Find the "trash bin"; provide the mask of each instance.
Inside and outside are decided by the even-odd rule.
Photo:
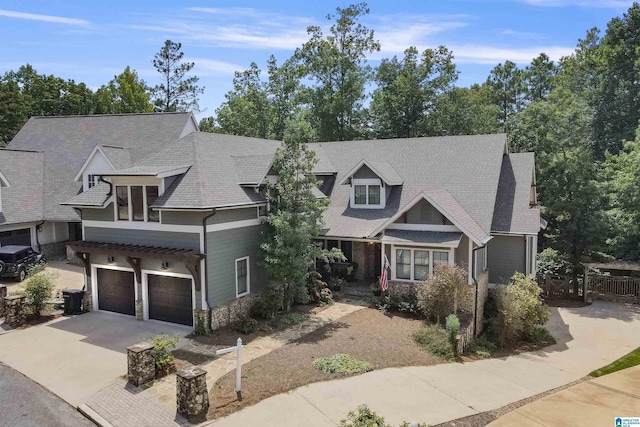
[[[64,310],[64,314],[77,314],[82,313],[82,302],[84,294],[83,290],[73,289],[75,290],[63,290]]]

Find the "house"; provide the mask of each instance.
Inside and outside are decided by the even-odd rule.
[[[165,113],[158,114],[101,115],[54,117],[32,117],[23,127],[7,147],[0,150],[0,245],[18,244],[29,245],[45,254],[48,259],[66,256],[65,242],[82,240],[80,212],[61,203],[94,185],[97,181],[96,170],[104,171],[125,168],[189,133],[197,130],[197,125],[192,113]]]
[[[193,325],[199,322],[214,329],[231,321],[235,313],[248,310],[251,298],[268,284],[265,272],[259,263],[259,245],[266,226],[267,202],[264,191],[267,181],[278,178],[271,162],[280,142],[194,131],[141,160],[131,162],[124,167],[93,171],[99,178],[94,186],[62,203],[82,212],[82,240],[68,244],[85,263],[86,285],[94,308],[149,319]],[[321,239],[327,248],[340,247],[350,261],[358,263],[357,278],[376,280],[386,254],[391,264],[391,282],[416,283],[431,276],[435,264],[459,264],[469,270],[469,280],[485,295],[488,284],[504,282],[516,271],[534,275],[540,217],[536,204],[534,154],[509,154],[505,134],[324,143],[312,145],[319,160],[313,172],[320,182],[316,197],[331,197],[331,205],[325,213]]]

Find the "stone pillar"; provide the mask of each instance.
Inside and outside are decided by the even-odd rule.
[[[177,400],[177,412],[183,416],[194,417],[205,414],[208,410],[210,404],[206,380],[206,371],[199,367],[194,367],[188,370],[182,370],[177,372],[176,396]]]
[[[128,347],[127,350],[128,376],[129,382],[136,386],[140,386],[152,381],[155,379],[155,359],[153,355],[154,346],[148,343],[144,342]]]
[[[24,308],[24,304],[25,296],[18,295],[14,296],[4,297],[5,313],[5,322],[12,327],[20,327],[26,323],[26,314]]]
[[[93,303],[92,296],[91,292],[86,292],[86,290],[83,296],[82,307],[83,312],[89,312],[93,311]]]
[[[135,311],[136,319],[139,320],[143,320],[143,303],[141,299],[139,299],[135,301]]]
[[[4,297],[6,297],[8,292],[6,286],[4,285],[0,285],[0,318],[4,317],[5,313],[5,304]]]
[[[211,314],[210,310],[206,310],[194,309],[194,320],[195,322],[194,327],[194,331],[201,333],[208,334],[212,332],[211,327]],[[197,330],[201,328],[203,330]]]

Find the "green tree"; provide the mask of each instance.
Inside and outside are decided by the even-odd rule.
[[[234,89],[225,95],[226,100],[216,111],[216,127],[221,133],[261,138],[267,138],[269,133],[269,127],[271,116],[265,84],[260,79],[261,71],[255,62],[252,62],[249,69],[242,72],[236,72],[233,81]]]
[[[362,135],[365,119],[363,104],[366,97],[365,88],[372,74],[371,69],[366,63],[366,54],[380,50],[380,44],[374,38],[374,32],[358,22],[361,17],[370,13],[366,3],[359,3],[343,9],[337,8],[337,15],[327,15],[327,20],[335,20],[326,37],[319,26],[311,26],[306,29],[311,38],[295,52],[295,57],[301,61],[304,67],[305,76],[312,82],[313,86],[310,101],[314,124],[320,141],[341,140],[352,140]]]
[[[500,112],[498,106],[493,103],[488,88],[484,85],[473,84],[470,88],[455,88],[442,94],[437,98],[429,119],[426,134],[433,136],[441,134],[443,131],[450,135],[460,135],[489,134],[504,131],[499,119]]]
[[[4,78],[0,80],[0,147],[6,146],[20,129],[27,119],[25,108],[25,104],[23,96],[17,83],[12,80],[5,80]]]
[[[306,283],[310,276],[311,268],[317,258],[328,262],[330,257],[342,258],[340,250],[327,251],[311,241],[319,235],[322,225],[322,214],[329,204],[329,200],[316,198],[313,191],[318,182],[311,171],[317,162],[315,154],[307,144],[313,140],[313,133],[308,123],[303,121],[289,123],[283,142],[274,155],[273,165],[279,176],[277,182],[271,185],[268,192],[268,198],[273,209],[266,219],[270,229],[261,245],[262,260],[273,286],[280,288],[284,299],[282,306],[288,309],[293,301],[304,302],[310,301]]]
[[[204,88],[198,86],[199,77],[195,76],[186,77],[193,68],[195,64],[192,62],[183,62],[184,53],[181,51],[182,43],[175,43],[170,40],[166,40],[164,45],[158,53],[154,56],[153,65],[162,77],[161,83],[152,89],[153,101],[157,112],[191,111],[199,112],[198,96],[204,92]]]
[[[526,67],[523,76],[525,89],[528,101],[534,101],[546,99],[554,87],[554,79],[558,72],[558,67],[545,53],[541,53],[538,57],[534,59],[530,65]]]
[[[304,101],[302,86],[301,82],[302,72],[301,68],[293,58],[286,61],[279,67],[275,58],[272,54],[268,62],[268,75],[267,90],[271,112],[271,119],[269,137],[276,140],[282,140],[288,123],[295,119],[301,111],[301,105]]]
[[[375,135],[380,138],[391,138],[395,137],[406,138],[426,135],[427,124],[435,110],[437,98],[453,88],[453,84],[457,79],[458,73],[453,62],[453,55],[446,47],[441,46],[436,49],[427,49],[418,58],[418,51],[415,47],[411,47],[404,51],[404,59],[400,60],[395,56],[391,59],[383,59],[375,74],[375,80],[378,86],[374,91],[370,108]]]
[[[213,116],[209,116],[201,119],[198,126],[200,131],[213,133],[220,132],[218,128],[217,129],[215,119]]]
[[[493,101],[498,107],[500,112],[499,119],[506,129],[508,120],[512,114],[516,113],[521,110],[524,105],[525,88],[523,82],[523,71],[517,68],[516,64],[510,61],[506,61],[503,65],[502,62],[492,69],[486,83],[485,83],[489,90]]]
[[[123,72],[112,79],[107,85],[103,86],[96,91],[96,113],[107,114],[134,113],[153,112],[153,106],[150,101],[149,88],[143,80],[139,78],[136,71],[127,66]]]

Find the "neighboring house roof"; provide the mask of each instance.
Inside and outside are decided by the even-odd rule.
[[[360,169],[365,165],[379,177],[386,184],[391,186],[402,185],[403,181],[402,177],[398,174],[391,164],[385,161],[372,161],[363,159],[358,163],[344,175],[344,178],[341,183],[343,185]]]
[[[530,207],[530,195],[535,165],[534,153],[517,153],[508,155],[503,158],[500,178],[492,222],[491,231],[495,233],[538,234],[541,225],[539,209]]]
[[[80,218],[73,208],[61,204],[81,192],[82,184],[74,181],[75,176],[97,145],[102,145],[106,155],[115,167],[123,167],[127,162],[127,154],[114,147],[121,147],[129,152],[129,162],[144,158],[156,152],[163,147],[179,139],[187,129],[196,128],[192,113],[151,113],[145,114],[100,115],[49,117],[32,117],[17,134],[7,148],[42,152],[44,159],[44,179],[44,198],[39,219],[58,221],[78,221]],[[3,197],[3,208],[10,208],[6,205]],[[5,170],[0,167],[1,171],[6,174]]]
[[[10,185],[1,189],[0,194],[2,201],[2,212],[0,212],[0,225],[21,223],[26,222],[41,221],[43,217],[43,170],[44,158],[43,153],[27,151],[18,151],[7,149],[0,149],[0,170]]]
[[[272,165],[273,153],[264,155],[232,156],[232,158],[236,167],[236,174],[238,178],[237,183],[241,185],[249,185],[256,186],[262,183],[270,169]]]
[[[447,195],[439,193],[448,209],[453,209],[449,214],[459,218],[479,241],[487,240],[490,232],[503,155],[506,151],[506,134],[491,135],[453,136],[383,140],[319,143],[323,154],[337,169],[337,180],[330,195],[331,205],[324,215],[325,226],[322,233],[328,236],[357,237],[368,237],[396,214],[410,208],[420,194],[443,189]],[[350,186],[338,184],[344,182],[353,168],[361,162],[364,154],[368,163],[383,162],[402,175],[403,185],[392,187],[384,209],[353,209],[349,207]],[[462,219],[462,211],[467,217]]]
[[[337,169],[331,162],[328,157],[325,153],[323,147],[319,144],[311,144],[309,148],[310,148],[315,152],[316,156],[317,162],[313,169],[314,174],[319,175],[333,175],[337,173]]]

